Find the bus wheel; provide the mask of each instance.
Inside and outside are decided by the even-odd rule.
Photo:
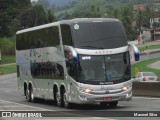
[[[29,89],[27,89],[26,92],[26,98],[28,102],[31,102],[31,98],[30,95],[31,97],[30,93],[31,94]]]
[[[60,94],[59,94],[57,90],[56,95],[56,102],[57,106],[61,107],[62,105]]]
[[[118,101],[114,101],[116,102],[111,102],[109,103],[109,107],[116,107],[118,103]]]
[[[26,99],[28,99],[28,89],[26,87],[25,94]]]
[[[33,95],[33,90],[32,86],[28,89],[27,90],[27,96],[26,94],[27,98],[27,101],[31,102],[35,102],[34,93]]]
[[[35,102],[35,98],[33,92],[33,88],[31,86],[30,91],[30,96],[31,102]]]
[[[71,107],[71,103],[67,102],[67,94],[65,90],[63,92],[63,99],[64,107],[68,109],[72,108]]]
[[[27,100],[27,94],[26,96],[27,92],[27,85],[28,84],[24,83],[24,94],[26,97]]]

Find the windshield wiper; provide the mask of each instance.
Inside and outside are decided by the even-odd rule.
[[[98,49],[105,49],[101,47],[89,46],[79,46],[81,47],[85,47]]]

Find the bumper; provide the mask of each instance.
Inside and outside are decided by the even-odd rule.
[[[77,93],[76,99],[77,97],[76,103],[81,104],[98,104],[102,102],[106,102],[119,101],[128,101],[132,100],[132,91],[130,88],[130,90],[122,92],[123,93],[113,94],[97,95],[83,93],[81,92],[80,91],[78,95]]]

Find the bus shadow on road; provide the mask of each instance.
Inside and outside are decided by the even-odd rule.
[[[122,110],[127,108],[130,106],[122,106],[118,104],[116,107],[111,107],[107,104],[108,105],[93,104],[72,104],[72,106],[70,110],[119,110],[123,109]],[[41,99],[37,99],[35,103],[40,104],[44,104],[49,106],[58,107],[53,100],[47,100]]]

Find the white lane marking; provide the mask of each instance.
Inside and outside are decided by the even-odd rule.
[[[160,98],[150,97],[132,97],[134,98],[143,99],[156,100],[160,100]]]
[[[3,91],[6,92],[12,92],[10,91]]]
[[[25,107],[31,107],[29,108],[39,109],[45,111],[53,111],[55,110],[46,109],[38,107],[34,107],[29,105],[26,105],[18,103],[8,101],[0,99],[0,101],[4,101],[5,103],[5,101],[9,103],[11,103]]]
[[[25,107],[23,106],[13,106],[15,105],[11,106],[3,105],[5,106],[0,106],[0,108],[11,107]]]
[[[117,120],[115,119],[108,118],[100,117],[90,117],[87,119],[86,120],[90,119],[101,120]]]

